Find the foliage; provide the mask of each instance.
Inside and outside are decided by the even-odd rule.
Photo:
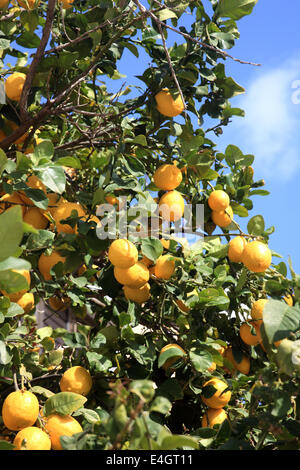
[[[187,244],[173,239],[167,251],[176,261],[176,272],[168,281],[151,276],[151,298],[142,305],[126,300],[107,256],[110,239],[99,239],[92,219],[79,220],[75,212],[63,222],[78,230],[73,233],[57,232],[52,214],[45,229],[36,229],[22,221],[22,210],[27,201],[0,214],[0,289],[10,294],[25,289],[24,278],[12,269],[31,269],[31,288],[36,304],[41,300],[47,303],[55,295],[62,299],[67,297],[76,320],[75,332],[48,326],[38,328],[34,311],[24,314],[23,308],[4,295],[0,297],[0,375],[1,405],[16,381],[37,395],[45,416],[52,413],[71,414],[81,423],[84,432],[60,439],[64,449],[160,449],[299,449],[299,377],[300,277],[283,261],[275,262],[263,273],[252,273],[240,263],[233,263],[226,257],[230,238],[241,233],[249,239],[257,238],[271,244],[274,227],[266,228],[262,214],[249,215],[254,207],[253,196],[266,196],[263,180],[255,181],[252,166],[255,158],[231,144],[221,153],[211,135],[219,138],[233,116],[243,116],[243,110],[231,106],[230,99],[246,90],[226,74],[225,60],[237,60],[228,53],[240,36],[236,21],[252,12],[256,0],[211,0],[212,9],[206,9],[202,0],[173,0],[141,2],[133,0],[75,0],[70,9],[63,9],[61,4],[49,0],[28,11],[14,2],[0,13],[0,74],[3,81],[14,71],[28,75],[20,101],[0,104],[0,126],[6,137],[0,141],[1,194],[21,193],[32,201],[29,205],[47,211],[49,200],[44,190],[26,185],[28,175],[36,175],[45,186],[48,193],[54,192],[70,202],[79,202],[91,218],[108,195],[127,198],[126,211],[135,206],[150,215],[154,204],[153,197],[161,194],[150,179],[161,164],[175,162],[183,172],[183,180],[178,190],[187,203],[204,205],[204,239],[194,216],[193,231],[200,235],[199,243]],[[213,376],[224,378],[233,395],[226,409],[229,419],[214,429],[201,427],[201,420],[206,408],[201,399],[202,385]],[[253,301],[266,297],[271,298],[265,309],[261,343],[255,347],[244,344],[239,335],[240,324],[247,320]],[[58,389],[62,372],[74,365],[86,366],[93,378],[93,389],[86,398]],[[207,201],[212,188],[222,189],[229,195],[235,220],[227,228],[214,227]],[[182,92],[187,110],[175,118],[166,118],[156,110],[155,93],[167,87],[175,95]],[[161,244],[147,233],[145,238],[130,237],[140,253],[154,263],[163,252]],[[67,259],[51,268],[52,279],[46,282],[37,267],[41,253],[50,254],[54,249]],[[234,371],[220,352],[220,347],[232,346],[238,364],[244,353],[252,362],[249,375]],[[136,58],[135,74],[141,84],[138,88],[125,82],[119,68],[120,60],[131,54]],[[174,354],[174,347],[158,358],[163,345],[180,344],[186,353],[175,352],[176,362],[169,368],[162,367]],[[243,233],[237,222],[238,217],[248,218],[247,233]],[[122,80],[118,92],[111,92],[111,80]],[[282,298],[289,293],[293,296],[294,306],[288,306]],[[216,119],[216,125],[208,130],[203,128],[208,119]],[[146,54],[148,67],[142,71],[140,58]],[[15,434],[2,428],[1,434],[12,440]],[[0,442],[0,449],[12,448],[5,440]],[[26,133],[27,137],[21,145],[15,142]],[[129,223],[138,220],[138,213],[129,217]],[[273,342],[285,339],[277,349]],[[15,122],[15,129],[9,128],[9,121]],[[217,370],[208,371],[214,362]],[[185,311],[177,304],[184,301]],[[273,260],[281,256],[273,252]]]

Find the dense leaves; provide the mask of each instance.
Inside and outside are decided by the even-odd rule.
[[[257,240],[272,246],[273,227],[266,227],[263,215],[256,213],[253,196],[267,196],[263,180],[256,181],[253,166],[256,157],[242,152],[233,142],[222,154],[217,147],[225,125],[244,116],[244,111],[231,106],[230,99],[246,90],[227,74],[226,63],[239,35],[236,21],[252,13],[256,0],[211,0],[212,9],[199,0],[188,1],[90,0],[76,0],[67,8],[52,0],[28,10],[14,3],[0,12],[0,62],[1,88],[14,71],[28,76],[19,101],[7,98],[0,106],[0,290],[0,375],[1,403],[16,385],[29,389],[38,397],[43,413],[38,420],[40,424],[52,414],[69,415],[79,421],[84,431],[60,438],[64,450],[197,449],[299,449],[300,277],[274,252],[271,266],[258,274],[230,258],[229,241],[241,234],[248,241]],[[125,295],[123,285],[117,281],[107,253],[113,238],[127,238],[127,234],[149,269],[149,297],[141,303]],[[160,165],[175,163],[181,171],[182,181],[176,189],[193,210],[185,213],[185,237],[178,236],[178,225],[162,222],[157,204],[164,191],[154,185],[153,174]],[[232,397],[225,407],[228,419],[212,428],[202,425],[207,408],[202,398],[213,398],[218,390],[214,386],[202,387],[212,377],[223,380]],[[60,380],[66,369],[79,365],[89,370],[94,385],[86,397],[72,391],[60,391]],[[225,191],[229,197],[234,219],[225,227],[215,225],[208,199],[213,189]],[[168,87],[173,98],[184,97],[185,111],[171,118],[158,112],[155,94]],[[268,299],[261,315],[262,325],[259,330],[250,315],[254,301]],[[1,450],[10,450],[15,433],[1,425]],[[259,338],[252,347],[244,342],[240,334],[241,324],[247,322],[252,336]],[[165,255],[171,266],[171,274],[155,269]],[[128,79],[124,75],[124,64],[128,59],[135,64]],[[47,310],[42,327],[38,318],[45,305]],[[41,261],[55,257],[56,263],[45,267]],[[28,305],[19,296],[25,292],[32,296]],[[30,271],[30,287],[21,271]],[[62,327],[51,323],[54,318]]]

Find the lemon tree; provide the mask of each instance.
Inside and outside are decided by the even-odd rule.
[[[245,67],[256,67],[251,58],[239,58],[231,50],[239,38],[238,21],[252,13],[256,0],[211,0],[211,9],[202,0],[148,0],[7,1],[0,1],[0,386],[1,394],[0,449],[132,450],[209,449],[280,450],[299,449],[300,300],[300,280],[291,262],[272,250],[273,227],[266,227],[263,215],[256,213],[253,196],[267,196],[263,180],[257,180],[253,167],[255,156],[244,153],[232,143],[223,153],[218,149],[224,127],[230,124],[232,116],[244,117],[244,110],[231,106],[231,99],[246,90],[227,74],[227,62],[235,60]],[[64,328],[53,328],[45,318],[41,326],[37,314],[45,305],[52,316],[61,317],[67,312],[73,321]],[[135,62],[135,84],[121,74],[120,62],[130,56]],[[185,237],[178,236],[178,225],[185,220]]]

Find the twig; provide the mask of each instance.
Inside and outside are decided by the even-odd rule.
[[[172,63],[169,53],[166,43],[165,37],[160,23],[157,23],[158,28],[162,39],[164,49],[169,66],[172,76],[180,95],[184,106],[184,110],[186,109],[186,105],[184,97],[174,69]]]
[[[29,92],[31,88],[34,76],[36,72],[39,63],[43,56],[45,48],[48,42],[51,30],[54,17],[55,10],[56,0],[49,0],[48,4],[46,22],[43,31],[42,37],[39,45],[29,68],[23,88],[22,93],[19,104],[20,110],[20,116],[22,121],[26,117],[27,113],[27,103]]]
[[[246,64],[256,66],[260,66],[261,64],[241,60],[234,57],[222,50],[216,47],[210,45],[198,39],[194,38],[188,34],[181,31],[167,24],[162,21],[156,16],[155,16],[153,12],[144,7],[138,0],[133,0],[134,3],[139,7],[140,11],[144,13],[144,15],[149,16],[158,24],[164,27],[169,29],[178,34],[193,42],[197,43],[203,47],[210,49],[222,55],[226,58],[227,57],[242,64]]]

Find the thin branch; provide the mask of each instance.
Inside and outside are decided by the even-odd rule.
[[[55,10],[56,0],[49,0],[48,4],[46,22],[43,31],[42,37],[39,45],[29,68],[23,88],[21,98],[19,103],[21,120],[25,118],[27,114],[27,106],[28,96],[32,85],[33,79],[37,69],[38,65],[42,58],[44,54],[45,49],[48,42],[54,18]]]
[[[172,76],[180,95],[184,106],[184,109],[186,109],[186,105],[184,97],[174,69],[172,63],[169,53],[166,43],[165,37],[160,23],[157,23],[158,28],[162,39],[164,49],[169,66]]]
[[[45,56],[54,52],[58,52],[61,50],[79,43],[80,42],[88,38],[90,34],[95,32],[109,25],[113,24],[119,20],[123,17],[128,15],[128,11],[124,12],[120,15],[116,17],[106,21],[103,23],[85,32],[81,35],[74,39],[71,39],[67,42],[46,51],[45,52]]]
[[[181,31],[167,24],[162,21],[151,11],[146,8],[141,4],[139,0],[132,0],[138,6],[140,10],[144,15],[149,16],[158,24],[173,31],[174,32],[184,37],[189,40],[198,44],[205,48],[207,48],[224,56],[242,64],[246,64],[255,66],[259,66],[262,64],[241,60],[232,56],[221,49],[203,42],[203,41],[194,38],[188,34]]]

